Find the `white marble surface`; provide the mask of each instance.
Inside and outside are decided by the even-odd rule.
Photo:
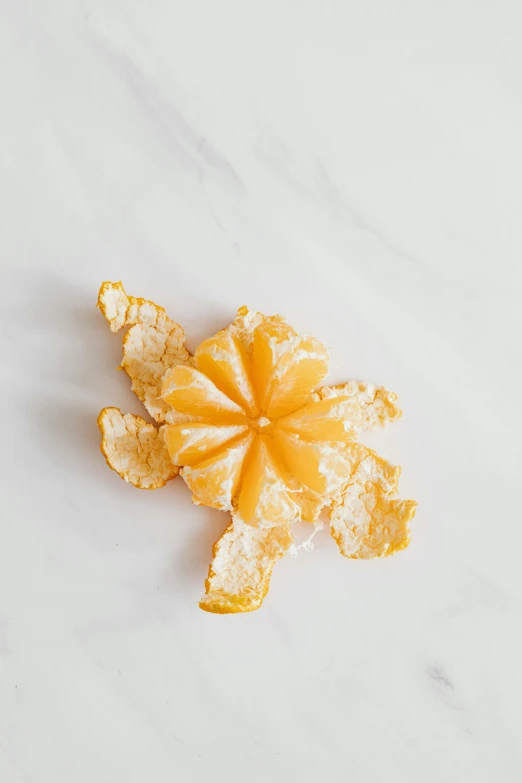
[[[520,488],[522,181],[522,5],[518,2],[342,0],[206,0],[0,0],[0,123],[2,486],[0,565],[0,780],[4,783],[111,783],[349,781],[356,783],[517,783],[522,779],[521,712],[522,605]],[[398,392],[406,416],[371,439],[382,454],[404,466],[400,494],[420,501],[410,550],[386,561],[352,562],[342,558],[327,533],[317,537],[315,551],[279,563],[264,607],[251,615],[219,618],[196,608],[214,540],[225,526],[225,515],[193,506],[181,480],[157,492],[138,492],[108,470],[98,450],[97,411],[106,404],[143,412],[117,367],[121,347],[93,306],[100,281],[121,278],[130,293],[155,299],[187,329],[190,348],[230,319],[239,305],[286,314],[293,324],[322,338],[332,352],[334,378],[372,379]]]

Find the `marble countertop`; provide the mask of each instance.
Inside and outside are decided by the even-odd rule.
[[[378,1],[102,0],[0,0],[1,397],[2,401],[0,591],[0,780],[4,783],[124,783],[314,781],[369,783],[518,783],[522,778],[522,608],[520,480],[521,465],[522,5],[514,0],[494,3]],[[121,348],[94,306],[99,284],[122,279],[129,293],[162,303],[187,332],[189,349],[231,320],[238,306],[285,314],[292,324],[321,338],[332,355],[332,379],[360,378],[395,390],[405,414],[399,423],[370,437],[372,446],[402,469],[401,496],[419,500],[410,549],[391,558],[363,563],[342,558],[326,530],[315,538],[315,549],[277,564],[265,605],[253,614],[219,617],[197,609],[214,541],[226,525],[225,514],[193,506],[181,479],[156,492],[138,492],[108,470],[100,453],[96,416],[105,404],[142,414],[124,373],[115,372]]]

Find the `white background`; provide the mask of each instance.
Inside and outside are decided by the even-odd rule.
[[[515,0],[392,0],[206,0],[0,0],[0,189],[2,485],[0,564],[0,779],[4,783],[113,783],[345,781],[356,783],[517,783],[522,779],[521,710],[522,601],[520,508],[522,173],[522,5]],[[404,466],[400,495],[420,501],[409,550],[385,561],[355,562],[342,558],[325,530],[313,551],[278,563],[263,609],[249,615],[219,617],[197,609],[213,543],[227,523],[225,515],[194,506],[181,479],[156,492],[138,492],[109,471],[98,449],[97,413],[105,404],[143,414],[124,374],[116,372],[121,345],[93,306],[104,279],[122,280],[129,293],[159,302],[186,328],[189,349],[231,320],[238,306],[286,314],[292,324],[321,338],[332,354],[332,381],[360,377],[397,391],[405,417],[370,441],[387,458]]]

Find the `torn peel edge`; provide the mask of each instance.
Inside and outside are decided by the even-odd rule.
[[[113,333],[118,332],[121,328],[140,324],[151,327],[157,327],[159,320],[163,318],[181,331],[181,336],[184,342],[184,331],[181,326],[167,315],[165,308],[150,300],[140,297],[135,297],[127,294],[121,281],[114,282],[104,281],[101,285],[99,290],[97,304]],[[139,309],[147,307],[156,314],[154,322],[142,317]],[[111,293],[113,294],[113,301],[106,301]],[[111,312],[110,307],[115,309],[114,315]],[[131,308],[136,311],[131,312]]]
[[[351,478],[341,493],[330,506],[329,515],[331,536],[336,542],[342,555],[350,559],[369,559],[387,557],[408,547],[411,537],[409,523],[414,518],[418,502],[408,499],[403,499],[398,496],[398,486],[401,468],[388,462],[371,449],[365,449],[366,453],[355,468]]]
[[[100,445],[100,450],[103,455],[108,466],[115,472],[127,483],[139,489],[146,490],[154,490],[164,486],[178,475],[179,469],[168,461],[168,471],[162,476],[159,468],[153,469],[150,464],[151,453],[144,451],[144,446],[139,441],[139,433],[144,429],[156,433],[156,439],[160,439],[163,445],[163,434],[158,427],[133,414],[123,414],[120,409],[114,406],[109,406],[102,409],[98,415],[97,422],[102,438]],[[133,482],[132,477],[132,470],[127,471],[127,475],[117,464],[114,460],[113,453],[109,446],[109,440],[116,440],[116,436],[107,428],[107,419],[111,414],[119,416],[126,425],[125,416],[131,416],[137,429],[136,435],[126,430],[127,437],[136,441],[135,457],[150,469],[151,473],[156,472],[159,476],[148,485],[139,474]]]
[[[119,368],[124,371],[131,381],[131,388],[153,419],[160,425],[165,422],[169,407],[160,397],[161,380],[167,369],[177,364],[192,364],[193,358],[185,347],[185,334],[183,328],[169,317],[164,308],[147,299],[133,297],[126,294],[121,281],[114,283],[106,280],[100,287],[98,298],[98,305],[112,332],[117,332],[124,328],[123,345],[123,356]]]
[[[409,524],[415,516],[418,505],[416,501],[410,500],[401,500],[398,498],[394,498],[400,516],[400,522],[404,529],[403,537],[396,543],[392,540],[386,543],[386,547],[381,550],[372,549],[370,556],[363,547],[365,539],[361,540],[359,548],[351,553],[344,551],[344,543],[342,531],[334,529],[330,524],[330,533],[332,537],[337,544],[341,555],[348,559],[363,560],[379,559],[392,556],[401,551],[405,550],[410,545],[411,539],[411,532]]]
[[[358,406],[359,410],[358,418],[356,408],[353,412],[358,420],[357,430],[374,429],[378,427],[385,428],[391,423],[399,420],[402,416],[402,411],[398,404],[398,395],[384,387],[361,381],[353,380],[330,386],[326,385],[319,388],[312,394],[313,399],[317,401],[342,396],[353,400],[354,406]]]
[[[121,280],[116,282],[106,281],[102,282],[98,293],[98,297],[96,305],[100,310],[103,316],[109,324],[111,331],[114,333],[118,332],[126,323],[128,311],[130,306],[130,299],[126,293]],[[116,312],[112,317],[109,310],[110,304],[104,300],[111,291],[117,291],[119,295],[119,300],[124,303],[125,309],[123,314]],[[113,306],[117,307],[115,301]]]
[[[262,596],[237,595],[233,597],[221,596],[216,596],[212,598],[212,594],[206,595],[199,603],[199,608],[208,613],[215,614],[234,614],[251,612],[257,610],[261,606],[268,591],[268,587],[266,591]]]
[[[212,558],[205,583],[205,594],[199,603],[201,610],[216,614],[234,614],[253,611],[260,607],[269,590],[272,573],[275,565],[289,550],[294,540],[289,526],[280,527],[274,537],[242,522],[236,518],[232,517],[228,526],[214,545],[212,551]],[[249,542],[246,556],[233,551],[235,543],[244,544],[243,534],[246,534]],[[232,569],[236,570],[231,584],[228,579]]]

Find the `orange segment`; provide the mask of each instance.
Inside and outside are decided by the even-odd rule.
[[[167,448],[171,459],[174,464],[179,466],[194,465],[208,457],[214,452],[234,438],[247,433],[249,428],[242,426],[218,426],[201,422],[191,422],[174,424],[167,427],[164,435]]]
[[[284,318],[278,315],[268,316],[256,311],[251,311],[245,306],[238,309],[235,320],[227,327],[227,331],[231,333],[237,338],[249,357],[251,357],[253,350],[253,337],[255,329],[262,324],[269,322],[285,322]]]
[[[245,414],[242,408],[220,391],[209,378],[194,368],[182,365],[178,365],[167,372],[164,378],[162,389],[162,398],[177,411],[204,418],[206,420],[228,424],[246,422]]]
[[[295,433],[308,440],[335,441],[348,441],[357,434],[358,430],[351,426],[350,413],[354,403],[350,397],[333,397],[312,403],[278,420],[277,425],[287,431]]]
[[[195,356],[196,365],[201,372],[205,373],[224,394],[244,409],[252,419],[260,414],[255,398],[252,382],[250,377],[251,373],[250,363],[245,351],[237,338],[225,329],[202,343],[196,351]]]
[[[181,474],[187,485],[193,494],[193,502],[222,510],[231,510],[233,499],[236,495],[241,477],[243,463],[253,439],[253,434],[249,433],[237,441],[233,441],[228,447],[193,467],[188,466],[181,469]]]
[[[286,323],[268,322],[257,327],[254,333],[254,352],[253,359],[255,380],[262,413],[268,417],[275,418],[285,415],[299,408],[318,384],[323,380],[328,371],[329,358],[325,347],[316,339],[307,335],[300,335]]]
[[[299,508],[290,497],[282,478],[268,450],[266,439],[262,436],[257,436],[253,444],[246,463],[243,481],[238,501],[238,511],[242,520],[248,524],[261,527],[267,527],[288,524],[299,517]]]
[[[336,491],[347,482],[353,469],[353,463],[355,455],[343,450],[338,443],[320,442],[309,442],[300,439],[298,435],[287,433],[282,430],[274,429],[272,435],[280,456],[288,472],[292,475],[302,484],[320,495],[330,494]]]

